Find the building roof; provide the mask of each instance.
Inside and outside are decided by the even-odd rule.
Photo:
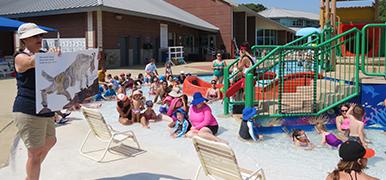
[[[272,8],[263,11],[259,13],[261,15],[268,18],[301,18],[313,20],[319,20],[320,16],[319,14],[312,13],[308,12],[291,10],[285,9],[276,8]]]
[[[362,8],[363,7],[373,7],[375,2],[375,0],[358,0],[352,1],[354,0],[349,1],[339,0],[337,3],[337,8],[345,8],[358,7]]]
[[[163,0],[34,0],[34,3],[28,3],[30,0],[2,0],[0,3],[0,15],[11,17],[28,17],[70,13],[94,11],[99,9],[103,11],[117,12],[123,14],[143,17],[168,21],[194,28],[207,31],[215,32],[220,29],[206,21],[199,18]]]
[[[222,0],[233,6],[237,6],[240,5],[233,0]]]
[[[256,12],[248,8],[248,7],[244,5],[240,5],[238,6],[233,8],[234,10],[234,12],[246,12],[248,16],[253,16],[257,17],[259,22],[263,22],[265,26],[266,27],[270,27],[268,28],[279,30],[283,30],[295,33],[295,32],[297,32],[292,29],[273,20],[263,16]]]

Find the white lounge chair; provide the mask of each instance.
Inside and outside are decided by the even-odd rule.
[[[140,146],[135,135],[133,131],[129,130],[130,131],[119,132],[114,130],[111,126],[107,124],[102,115],[98,110],[82,107],[81,110],[90,128],[80,148],[80,153],[84,156],[88,158],[92,159],[98,162],[102,161],[106,155],[107,151],[111,151],[113,149],[118,146],[112,147],[112,144],[117,144],[125,146],[122,142],[130,138],[136,143],[137,149],[140,149]],[[89,151],[87,152],[83,149],[87,141],[89,136],[91,133],[99,140],[102,142],[107,143],[107,145],[104,149],[103,154],[98,158],[88,155]]]
[[[257,170],[253,171],[241,168],[238,165],[237,160],[233,151],[229,146],[223,143],[216,142],[207,140],[197,136],[193,137],[193,143],[195,148],[197,152],[201,163],[196,173],[195,178],[197,180],[201,169],[203,169],[205,174],[212,179],[217,179],[214,177],[218,177],[222,179],[236,180],[253,179],[265,179],[265,175],[262,168],[258,168]]]

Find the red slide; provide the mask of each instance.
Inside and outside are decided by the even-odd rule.
[[[242,78],[231,86],[229,88],[226,92],[226,94],[225,92],[226,97],[230,97],[232,96],[242,88],[244,87],[245,78]]]
[[[205,81],[201,79],[196,76],[189,76],[184,80],[183,87],[183,93],[189,96],[191,96],[196,92],[200,92],[204,97],[208,88],[209,89],[212,85],[208,82]],[[216,87],[219,88],[223,88],[223,84],[217,84]]]
[[[242,88],[244,87],[245,78],[243,78],[241,79],[231,86],[229,88],[226,92],[226,97],[230,97],[232,96]],[[257,74],[259,80],[267,80],[274,79],[276,77],[276,73],[272,72],[267,72],[263,74]]]

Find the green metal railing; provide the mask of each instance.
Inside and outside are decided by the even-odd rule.
[[[386,78],[386,66],[385,62],[386,50],[386,24],[369,24],[364,26],[362,30],[361,49],[362,53],[361,54],[362,59],[361,64],[361,69],[362,73],[368,76],[382,76]]]
[[[244,95],[245,101],[236,101],[230,102],[229,98],[224,98],[224,114],[229,114],[229,104],[245,104],[245,107],[259,106],[259,111],[258,117],[265,117],[313,116],[318,116],[358,95],[359,91],[360,76],[359,71],[368,76],[382,76],[386,78],[386,66],[385,62],[386,50],[386,24],[369,24],[363,27],[361,31],[356,28],[347,31],[332,37],[334,33],[332,27],[327,27],[318,35],[313,34],[307,37],[302,37],[282,46],[262,45],[253,46],[252,49],[257,62],[245,72]],[[229,76],[229,69],[239,61],[238,59],[227,67],[224,74],[224,89],[226,90],[230,87],[229,80],[242,72],[236,72]],[[276,75],[275,79],[267,79],[267,73]],[[309,42],[310,36],[315,37]]]
[[[360,31],[355,28],[348,31],[323,42],[315,47],[311,46],[282,46],[274,49],[246,71],[245,96],[245,107],[251,107],[258,104],[260,111],[259,116],[281,117],[290,116],[307,116],[318,115],[358,95],[359,91],[359,73]],[[277,77],[273,80],[264,80],[264,73],[270,71],[276,73]],[[355,56],[348,56],[346,52],[342,52],[342,48],[350,52],[354,52]],[[326,61],[331,63],[330,59],[334,59],[334,64],[325,67]],[[327,70],[324,68],[332,66],[335,68]],[[255,76],[254,71],[260,72]],[[256,81],[258,86],[254,85]]]
[[[296,45],[305,47],[308,46],[313,46],[314,44],[318,44],[321,42],[321,38],[319,34],[315,32],[305,36],[301,37],[290,42],[282,46],[288,47],[286,46],[292,46]],[[268,56],[271,51],[272,51],[281,46],[273,45],[254,45],[251,49],[255,58],[257,62],[261,60],[261,58],[265,57],[266,56],[270,58],[272,61],[280,57],[278,56]],[[237,58],[237,59],[226,67],[224,71],[224,92],[225,92],[229,89],[230,85],[230,80],[234,78],[235,76],[239,76],[239,73],[243,73],[240,71],[232,72],[231,74],[229,73],[232,67],[239,62],[240,58]],[[229,114],[230,103],[231,104],[239,104],[241,105],[245,103],[244,101],[232,101],[232,103],[228,97],[224,97],[224,113],[225,115]]]

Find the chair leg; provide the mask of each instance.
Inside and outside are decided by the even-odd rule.
[[[113,139],[112,137],[109,141],[109,142],[104,151],[102,155],[98,161],[97,159],[97,162],[101,162],[104,158],[105,157],[107,152],[108,152],[113,141]]]
[[[140,146],[138,141],[134,133],[132,131],[132,137],[136,144],[137,144],[137,148],[140,149]]]
[[[82,154],[86,153],[83,151],[84,144],[85,145],[88,138],[91,133],[91,130],[89,130],[84,140],[83,141],[83,142],[80,148],[80,153]]]
[[[201,164],[200,164],[197,170],[195,175],[194,180],[198,180],[198,178],[200,171],[202,167]]]
[[[131,135],[128,136],[133,139],[133,140],[136,144],[138,149],[140,149],[140,146],[135,134],[134,133],[133,131],[131,131],[127,132]]]
[[[97,161],[97,162],[101,162],[105,156],[110,147],[111,144],[113,140],[113,138],[110,139],[109,142],[102,155],[99,159],[96,158],[87,154],[88,153],[83,150],[83,149],[91,133],[91,131],[90,129],[86,136],[81,146],[80,150],[80,154],[90,159]]]

